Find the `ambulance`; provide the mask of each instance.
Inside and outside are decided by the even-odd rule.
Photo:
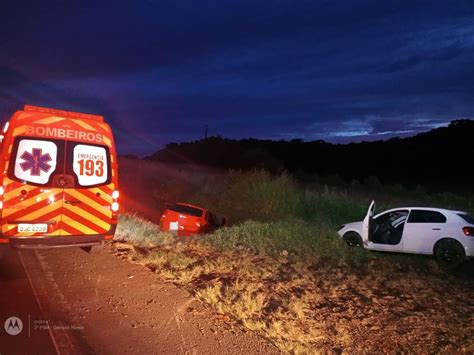
[[[21,249],[55,248],[64,247],[81,247],[91,253],[97,253],[102,249],[104,241],[112,239],[116,229],[119,206],[118,169],[115,146],[111,129],[102,116],[72,112],[26,105],[23,110],[17,111],[5,125],[1,134],[0,152],[0,253],[11,247]]]

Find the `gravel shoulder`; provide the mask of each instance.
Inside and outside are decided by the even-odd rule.
[[[183,290],[170,283],[164,282],[146,268],[131,263],[107,252],[97,255],[90,255],[77,248],[59,250],[25,251],[19,252],[32,281],[32,287],[40,305],[41,310],[29,316],[34,320],[47,320],[50,330],[43,329],[43,339],[48,331],[58,351],[62,353],[171,353],[175,354],[200,353],[278,353],[277,349],[266,340],[251,332],[244,331],[230,320],[216,314]],[[26,332],[23,338],[8,338],[9,344],[25,342]],[[36,302],[31,295],[24,295],[32,305]],[[30,343],[31,350],[41,353],[41,349]],[[32,333],[39,332],[39,328]]]

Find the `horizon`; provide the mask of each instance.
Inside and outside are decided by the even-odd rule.
[[[455,119],[449,122],[445,125],[441,125],[425,131],[420,131],[411,133],[407,133],[403,135],[393,136],[382,138],[378,138],[375,136],[371,136],[371,140],[346,141],[342,142],[341,141],[335,142],[322,139],[306,140],[295,138],[290,140],[280,139],[270,139],[250,137],[238,138],[233,138],[217,135],[213,135],[206,137],[202,137],[192,141],[172,142],[165,143],[164,146],[152,152],[149,152],[143,155],[139,155],[128,152],[119,153],[119,156],[128,157],[126,156],[135,157],[141,159],[148,158],[152,156],[156,153],[165,149],[171,144],[191,144],[203,141],[209,139],[218,139],[241,142],[241,141],[252,140],[264,141],[292,143],[292,141],[300,141],[303,143],[321,142],[333,145],[346,145],[363,143],[384,142],[394,139],[398,139],[413,138],[421,134],[429,133],[439,128],[448,128],[455,122],[469,121],[474,123],[474,119],[468,118],[458,118],[460,119]]]

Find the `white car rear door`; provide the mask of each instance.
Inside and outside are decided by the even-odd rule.
[[[447,225],[446,223],[447,219],[445,215],[438,211],[419,209],[412,209],[406,223],[402,239],[404,252],[411,253],[432,254],[434,244],[442,234]]]

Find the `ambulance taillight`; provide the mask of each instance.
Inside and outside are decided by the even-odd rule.
[[[0,210],[3,209],[3,203],[4,187],[2,186],[0,186]]]
[[[3,130],[3,134],[0,134],[0,143],[2,143],[4,138],[5,138],[5,135],[8,130],[10,122],[8,120],[4,125]]]
[[[116,216],[116,214],[119,210],[119,204],[117,200],[118,200],[120,194],[118,190],[116,190],[112,192],[112,196],[113,200],[111,207],[111,209],[115,216]]]

